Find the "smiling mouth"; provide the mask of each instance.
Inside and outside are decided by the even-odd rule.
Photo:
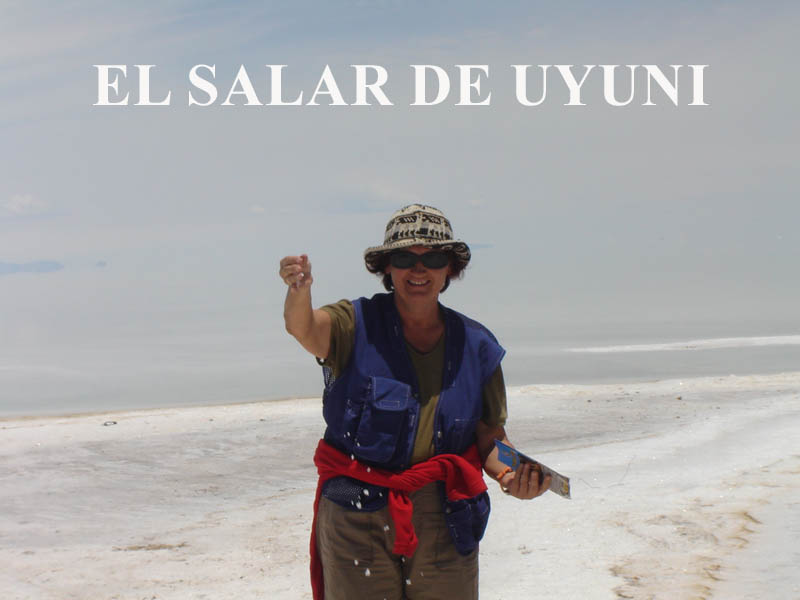
[[[419,281],[411,280],[407,280],[408,284],[415,287],[422,287],[426,285],[430,282],[429,280]]]

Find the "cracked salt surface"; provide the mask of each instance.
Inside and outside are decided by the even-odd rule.
[[[737,585],[753,598],[798,598],[795,564],[800,564],[794,502],[800,495],[800,453],[794,441],[800,428],[800,373],[600,385],[529,386],[509,389],[509,437],[526,452],[572,479],[573,501],[550,494],[526,503],[507,497],[489,481],[493,511],[481,548],[480,586],[482,598],[526,598],[532,590],[543,597],[602,599],[618,596],[666,598],[690,597],[727,598],[725,585]],[[101,415],[0,420],[0,528],[4,538],[0,550],[0,587],[8,598],[104,598],[113,590],[124,590],[125,597],[197,597],[201,593],[219,600],[256,600],[269,588],[271,600],[309,600],[308,553],[311,507],[317,482],[311,458],[323,428],[319,398],[229,406],[108,413]]]

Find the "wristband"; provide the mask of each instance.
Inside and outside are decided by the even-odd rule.
[[[503,470],[498,474],[494,477],[499,483],[503,477],[508,473],[512,471],[512,468],[508,466],[505,466]]]

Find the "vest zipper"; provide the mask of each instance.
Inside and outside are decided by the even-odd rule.
[[[449,316],[446,311],[447,309],[442,306],[442,311],[444,315],[445,332],[444,333],[445,339],[444,358],[442,370],[442,379],[439,397],[434,415],[434,454],[440,454],[443,441],[443,432],[441,428],[440,417],[440,411],[446,391],[445,387],[445,383],[448,379],[451,366],[452,356],[450,345],[450,323]]]

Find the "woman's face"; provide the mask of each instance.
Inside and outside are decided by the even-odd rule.
[[[413,267],[406,269],[397,268],[389,264],[384,271],[391,276],[395,292],[403,298],[409,301],[432,300],[438,299],[438,295],[444,286],[446,279],[451,273],[451,265],[438,269],[426,268],[420,260]],[[436,249],[420,246],[413,246],[405,249],[415,254],[421,255]]]

